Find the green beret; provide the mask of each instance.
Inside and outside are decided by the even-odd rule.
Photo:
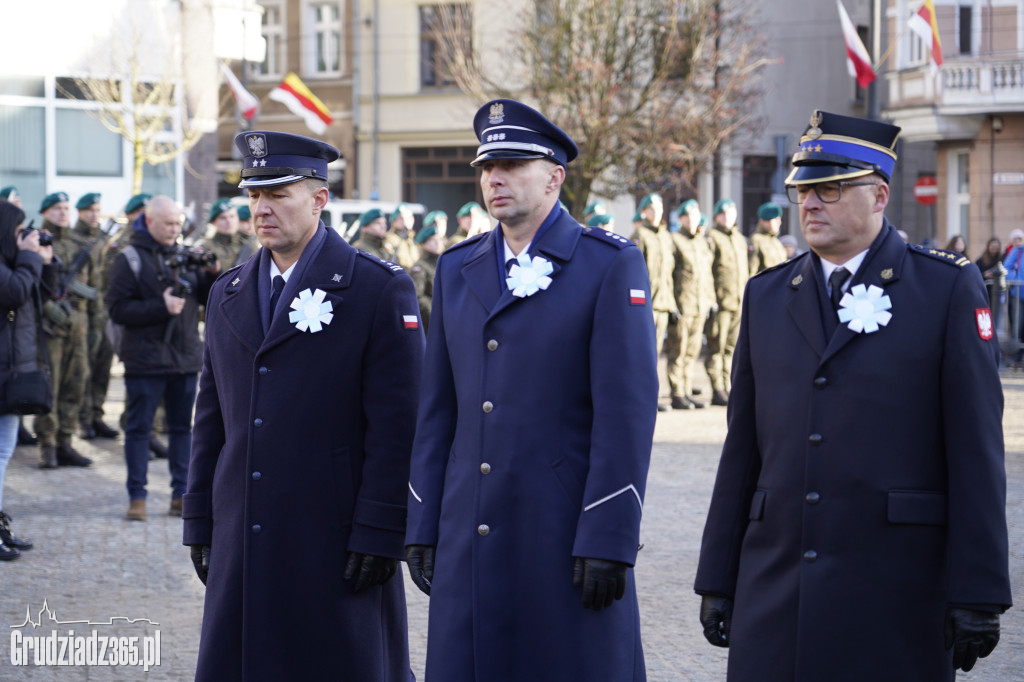
[[[251,212],[249,206],[245,205],[237,207],[237,211],[239,220],[246,221],[252,218]]]
[[[634,223],[639,222],[643,220],[643,217],[639,211],[637,211],[634,215],[632,220]]]
[[[462,218],[466,216],[471,214],[474,209],[478,209],[482,210],[482,208],[476,201],[471,201],[463,205],[458,211],[455,218]]]
[[[721,213],[726,209],[730,207],[735,207],[735,202],[730,199],[723,199],[725,198],[719,200],[715,203],[713,211],[713,215],[716,216]]]
[[[141,193],[131,197],[124,208],[124,213],[128,214],[145,207],[151,198],[151,194]]]
[[[757,213],[759,221],[760,220],[768,221],[782,216],[782,208],[777,204],[773,202],[768,202],[763,204],[759,207]]]
[[[660,201],[662,200],[661,194],[656,193],[651,193],[642,198],[638,208],[639,212],[643,210],[648,206],[656,199]]]
[[[68,202],[69,198],[67,194],[63,192],[55,192],[45,196],[43,199],[39,210],[41,212],[60,202]]]
[[[613,217],[610,214],[603,213],[592,215],[587,219],[586,225],[589,227],[602,227],[607,225],[612,222]]]
[[[435,235],[437,230],[435,224],[433,223],[424,226],[414,237],[414,242],[417,244],[423,244],[426,240]]]
[[[403,208],[408,209],[408,204],[404,203],[398,204],[389,217],[388,222],[391,223],[395,221],[399,217],[401,212]]]
[[[443,218],[447,223],[448,216],[443,210],[436,210],[428,213],[425,217],[423,223],[424,227],[435,225],[437,220]]]
[[[698,227],[702,227],[706,226],[707,223],[706,218],[704,214],[701,214],[700,220],[698,224]]]
[[[380,208],[374,208],[366,211],[360,215],[358,222],[360,228],[380,218],[386,217],[384,213]]]
[[[691,209],[695,210],[699,210],[699,206],[698,202],[694,199],[689,199],[681,204],[677,209],[675,216],[680,217],[689,213]]]
[[[87,209],[93,205],[98,204],[101,198],[101,194],[97,193],[87,193],[78,200],[75,206],[76,210],[82,210]]]
[[[18,193],[16,187],[12,186],[8,186],[0,189],[0,200],[9,200],[12,196],[17,197]]]
[[[603,202],[598,200],[596,200],[589,203],[584,210],[584,217],[591,216],[597,214],[604,214],[606,211]]]
[[[211,205],[208,217],[208,222],[212,222],[223,213],[233,208],[230,199],[222,198],[217,200]]]

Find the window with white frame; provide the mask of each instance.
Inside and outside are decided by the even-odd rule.
[[[337,1],[331,2],[310,1],[306,3],[303,36],[303,50],[306,56],[304,67],[305,75],[313,77],[340,76],[342,72],[342,3]]]
[[[966,149],[958,149],[948,152],[948,171],[947,230],[949,236],[959,234],[969,244],[970,224],[970,192],[969,173],[970,151]]]
[[[266,43],[266,55],[262,63],[252,65],[251,75],[255,78],[272,80],[282,78],[286,72],[285,11],[285,4],[283,0],[262,0],[263,13],[261,31]]]

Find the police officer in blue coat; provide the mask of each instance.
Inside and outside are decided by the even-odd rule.
[[[694,589],[703,596],[700,617],[708,641],[729,648],[729,681],[953,680],[956,669],[969,670],[999,642],[999,614],[1010,606],[1001,387],[997,371],[999,349],[992,330],[988,299],[978,268],[959,255],[906,244],[884,217],[899,127],[816,110],[793,158],[794,169],[786,181],[791,202],[799,205],[801,228],[811,251],[752,277],[746,288],[728,412],[729,425],[705,529]]]
[[[282,133],[247,131],[234,138],[244,158],[241,187],[247,187],[257,234],[264,249],[245,263],[226,271],[214,285],[208,299],[204,361],[198,397],[187,491],[183,503],[184,543],[191,546],[197,573],[207,586],[196,680],[309,680],[410,681],[405,600],[401,578],[393,579],[403,555],[409,458],[424,342],[413,283],[400,267],[355,250],[319,219],[328,198],[326,165],[340,156],[334,148],[316,140]]]
[[[633,682],[645,679],[633,569],[657,408],[656,360],[649,284],[641,252],[630,242],[601,228],[582,228],[559,204],[559,191],[577,147],[569,136],[535,110],[514,100],[500,99],[485,104],[475,116],[482,194],[499,227],[451,247],[439,258],[410,482],[407,560],[415,583],[431,596],[426,677],[427,682],[608,680]]]

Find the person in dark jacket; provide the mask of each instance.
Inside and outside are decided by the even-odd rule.
[[[51,265],[53,255],[52,246],[40,246],[38,230],[22,231],[25,213],[13,203],[0,201],[0,314],[0,325],[7,328],[0,333],[0,560],[18,559],[21,550],[33,548],[30,540],[13,535],[10,528],[11,517],[4,510],[2,501],[5,472],[17,440],[19,417],[8,405],[7,386],[12,374],[17,371],[34,371],[38,369],[42,340],[39,335],[41,308],[39,286],[44,270],[52,280],[56,274]]]
[[[198,333],[199,306],[205,302],[213,276],[212,270],[196,264],[174,246],[183,225],[183,215],[179,206],[168,196],[156,196],[151,199],[143,215],[134,222],[129,247],[117,257],[111,267],[106,300],[111,321],[124,327],[120,356],[124,364],[127,401],[125,452],[127,467],[127,485],[130,503],[126,519],[143,521],[146,517],[146,474],[149,456],[150,431],[157,407],[163,398],[169,435],[168,455],[172,490],[170,514],[181,516],[181,500],[186,488],[191,434],[191,412],[196,393],[198,371],[202,368],[202,344]]]
[[[402,555],[410,457],[424,342],[413,283],[401,267],[354,249],[320,219],[328,199],[327,166],[340,157],[337,149],[312,138],[266,131],[246,131],[234,139],[245,158],[241,176],[262,248],[244,264],[227,271],[212,287],[207,305],[205,347],[183,519],[183,538],[206,590],[195,680],[199,682],[342,680],[357,682],[413,682],[408,653],[405,592],[397,562]]]
[[[694,589],[702,596],[699,618],[709,643],[729,648],[728,682],[908,680],[953,681],[956,669],[968,670],[999,641],[999,614],[1011,605],[1002,417],[1003,397],[997,367],[999,349],[980,272],[964,256],[906,244],[884,217],[900,127],[815,110],[786,182],[810,251],[751,277],[745,291],[728,408],[728,428],[704,532]]]

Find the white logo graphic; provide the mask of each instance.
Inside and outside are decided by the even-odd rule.
[[[267,146],[265,136],[262,134],[253,134],[246,137],[246,140],[252,156],[259,157],[267,156]]]
[[[10,626],[10,661],[13,666],[61,667],[82,666],[127,666],[142,667],[146,673],[152,667],[160,665],[160,629],[155,629],[152,633],[132,636],[119,636],[99,633],[97,629],[87,626],[139,626],[144,634],[160,624],[144,618],[132,619],[120,616],[112,617],[104,621],[78,620],[59,620],[45,599],[34,621],[30,610],[27,606],[25,620],[20,624]],[[74,628],[62,628],[60,632],[56,626],[82,626],[77,634]]]

